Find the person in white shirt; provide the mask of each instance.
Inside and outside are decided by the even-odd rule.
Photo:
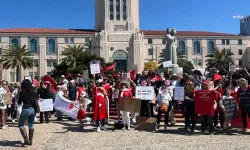
[[[158,108],[157,120],[155,130],[158,131],[159,129],[159,125],[161,120],[162,114],[163,113],[165,113],[165,124],[164,128],[166,131],[168,122],[169,114],[168,107],[171,100],[172,102],[172,99],[170,95],[166,86],[163,86],[159,89],[161,90],[157,96],[157,100],[156,98],[157,103],[156,107]]]
[[[57,95],[61,95],[64,96],[64,92],[62,90],[63,86],[58,85],[57,88]],[[57,109],[56,111],[57,121],[62,121],[63,120],[62,117],[62,112],[58,111]]]

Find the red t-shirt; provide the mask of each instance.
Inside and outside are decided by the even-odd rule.
[[[213,116],[214,114],[214,100],[216,100],[216,95],[215,91],[207,90],[199,90],[201,91],[197,91],[195,94],[194,101],[195,99],[195,111],[197,114]]]
[[[78,99],[80,99],[80,97],[81,93],[85,90],[84,89],[83,87],[78,87]]]

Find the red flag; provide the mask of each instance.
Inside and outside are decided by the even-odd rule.
[[[136,76],[136,68],[135,68],[131,70],[130,73],[130,77],[132,81],[134,81]]]
[[[51,83],[52,87],[52,92],[54,92],[57,86],[57,85],[56,81],[49,76],[50,75],[45,75],[43,80],[44,80],[45,83],[47,81]]]
[[[71,74],[72,73],[67,73],[65,76],[66,80],[67,79],[73,78]]]
[[[113,64],[109,66],[108,66],[104,72],[115,69],[116,65],[116,63]]]
[[[213,77],[213,81],[219,80],[223,77],[222,76],[218,74],[214,74]]]

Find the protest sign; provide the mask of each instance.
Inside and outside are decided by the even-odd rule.
[[[25,76],[24,79],[31,80],[29,81],[33,82],[32,77],[33,76]]]
[[[6,106],[7,105],[11,104],[11,95],[8,93],[4,93],[3,96],[3,102]]]
[[[216,98],[216,93],[214,91],[206,90],[200,90],[195,93],[195,98],[194,96],[195,102],[195,110],[196,114],[207,115],[211,116],[214,115],[214,101]]]
[[[238,99],[240,100],[240,104],[243,112],[250,112],[250,91],[240,91],[242,92],[238,92]]]
[[[141,101],[140,99],[132,98],[127,98],[121,97],[119,103],[119,108],[121,111],[132,112],[138,112],[139,114],[141,106]]]
[[[63,97],[62,95],[58,94],[57,93],[54,105],[54,108],[59,111],[60,111],[66,115],[72,118],[76,119],[77,117],[77,116],[79,109],[79,103],[77,102],[71,101]]]
[[[170,61],[166,61],[161,64],[163,64],[163,68],[173,67],[172,66],[172,62]]]
[[[176,86],[174,90],[174,98],[175,100],[184,101],[184,87],[180,87]]]
[[[154,87],[150,86],[137,86],[136,89],[135,97],[138,99],[145,100],[150,100],[150,101],[154,99]]]
[[[222,103],[225,109],[224,116],[225,114],[225,120],[228,121],[233,120],[231,119],[236,119],[237,117],[237,103],[235,99],[231,98],[232,99],[224,99]]]
[[[100,72],[100,61],[98,60],[94,60],[90,62],[90,68],[91,74],[99,74]]]
[[[41,112],[53,111],[53,99],[39,99],[38,102],[40,109]]]
[[[83,70],[83,78],[84,80],[88,80],[89,78],[89,74],[88,70]]]

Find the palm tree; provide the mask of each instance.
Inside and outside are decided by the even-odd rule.
[[[216,48],[213,53],[207,55],[206,58],[207,56],[206,64],[208,69],[211,68],[215,68],[219,70],[219,71],[223,70],[227,70],[227,69],[229,66],[229,64],[234,62],[234,59],[231,57],[235,54],[232,52],[231,53],[231,49],[224,48],[221,50],[220,50],[217,48]]]
[[[2,62],[3,64],[4,69],[8,69],[13,68],[11,69],[16,69],[16,81],[20,81],[19,76],[21,68],[25,69],[34,67],[33,66],[33,59],[30,57],[33,56],[32,52],[27,49],[25,45],[21,47],[19,45],[17,46],[8,46],[6,50],[5,48],[2,55],[2,57],[0,60],[1,64]]]
[[[76,69],[77,65],[77,61],[80,61],[84,54],[84,49],[85,49],[83,45],[77,45],[79,46],[75,45],[71,46],[72,45],[68,45],[67,48],[66,46],[62,52],[62,55],[65,56],[65,57],[61,59],[61,63],[63,63],[67,64],[67,65],[72,67],[72,69]]]

